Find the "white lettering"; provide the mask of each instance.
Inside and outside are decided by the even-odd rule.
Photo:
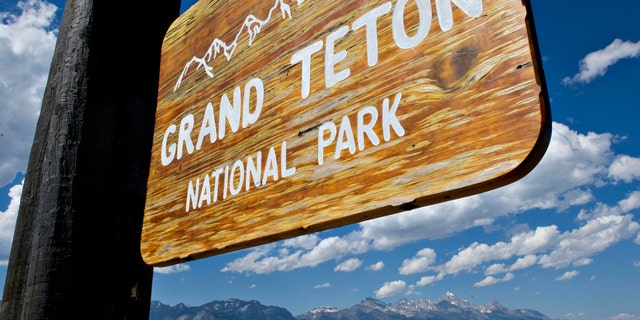
[[[209,142],[213,144],[216,140],[217,135],[216,132],[215,118],[214,116],[213,105],[209,102],[206,107],[204,116],[199,133],[197,142],[195,147],[198,151],[202,146],[202,144],[206,135],[209,135]]]
[[[331,87],[337,83],[347,78],[350,74],[350,69],[347,68],[335,73],[335,65],[345,59],[347,55],[346,49],[338,52],[334,52],[334,45],[335,41],[345,36],[349,30],[348,26],[342,26],[327,36],[325,52],[325,84],[327,88]]]
[[[282,178],[288,177],[293,175],[296,171],[296,167],[287,168],[287,148],[286,141],[283,141],[281,147],[280,160],[281,158],[281,174]]]
[[[318,165],[322,165],[324,161],[324,149],[330,145],[334,140],[336,136],[336,132],[337,130],[336,126],[333,122],[329,121],[324,123],[319,127],[318,132]],[[325,140],[325,131],[329,131],[329,137]]]
[[[256,122],[261,112],[264,101],[264,85],[260,78],[252,78],[245,86],[243,106],[242,124],[242,128],[246,128],[250,124],[252,124]],[[256,101],[255,110],[252,112],[250,111],[251,89],[254,88],[256,97]]]
[[[202,207],[204,201],[206,201],[207,206],[211,201],[210,183],[209,176],[208,174],[204,176],[202,187],[200,194],[200,197],[198,203],[198,208]]]
[[[378,58],[378,49],[377,24],[377,19],[391,10],[391,2],[387,2],[369,11],[354,21],[352,28],[355,30],[365,25],[366,35],[367,59],[369,67],[377,64]]]
[[[402,94],[398,92],[395,96],[392,108],[389,110],[389,99],[385,98],[383,101],[382,114],[382,125],[384,141],[389,141],[391,138],[390,127],[393,127],[394,132],[400,137],[404,136],[405,131],[395,114],[397,111]]]
[[[293,54],[291,58],[291,64],[302,63],[301,74],[301,94],[302,98],[306,98],[310,95],[311,71],[311,55],[322,49],[323,43],[322,41],[317,41],[309,46],[300,50]]]
[[[186,202],[186,212],[189,212],[190,208],[192,209],[196,209],[197,207],[198,201],[199,179],[200,178],[196,178],[196,184],[194,189],[193,183],[190,179],[188,186]]]
[[[218,136],[220,140],[225,137],[226,131],[225,118],[231,127],[231,131],[235,133],[239,129],[240,121],[240,111],[242,110],[241,105],[241,90],[239,86],[234,89],[234,102],[232,106],[227,95],[223,94],[220,105],[219,128],[218,126],[219,132]]]
[[[245,182],[246,189],[244,190],[248,191],[250,187],[250,179],[253,178],[253,183],[255,187],[259,187],[261,184],[260,178],[261,174],[262,154],[261,152],[256,152],[256,159],[255,164],[252,160],[252,157],[249,155],[247,159],[246,178],[246,184]]]
[[[212,175],[215,179],[214,184],[214,192],[213,201],[217,203],[219,190],[218,186],[220,181],[220,176],[223,172],[223,170],[222,168],[218,168],[212,172]]]
[[[287,142],[283,141],[280,148],[270,147],[268,153],[263,169],[262,158],[262,152],[260,151],[252,155],[247,156],[245,161],[239,159],[234,161],[231,165],[227,164],[204,175],[201,183],[200,177],[188,181],[185,211],[188,212],[217,202],[219,193],[223,193],[221,199],[225,199],[229,196],[237,196],[243,191],[249,191],[251,187],[258,187],[266,185],[270,181],[276,182],[280,179],[292,176],[296,173],[296,167],[289,167],[287,163]]]
[[[229,166],[227,165],[225,166],[224,167],[224,178],[223,195],[223,199],[226,199],[228,191],[229,179]]]
[[[233,165],[231,170],[230,181],[230,191],[232,195],[236,195],[241,191],[244,179],[244,165],[241,160],[236,160]],[[234,186],[234,181],[235,181],[238,180],[238,187]],[[239,175],[238,179],[235,178],[235,177],[237,171]]]
[[[338,132],[337,141],[334,156],[335,160],[336,159],[340,158],[341,151],[347,149],[348,149],[351,154],[354,154],[356,150],[355,139],[351,127],[350,119],[346,116],[344,116],[341,122]]]
[[[265,165],[264,174],[262,179],[262,183],[264,186],[267,182],[268,177],[272,177],[273,181],[277,181],[278,179],[278,175],[277,164],[278,164],[275,152],[275,148],[271,147],[267,156],[266,164]]]
[[[404,22],[404,13],[406,4],[408,0],[399,0],[394,9],[392,20],[392,28],[394,41],[399,48],[406,49],[412,48],[418,45],[427,35],[429,31],[432,17],[431,6],[430,1],[415,0],[418,8],[419,18],[419,24],[417,32],[413,37],[406,34]]]
[[[257,122],[264,104],[264,84],[260,78],[252,78],[245,85],[243,94],[240,86],[234,87],[233,100],[232,104],[227,94],[223,94],[220,100],[218,126],[216,124],[214,105],[210,102],[205,106],[195,147],[192,138],[195,121],[194,114],[186,114],[180,121],[177,142],[170,143],[170,136],[174,134],[178,127],[174,124],[169,125],[165,131],[162,142],[161,155],[161,164],[166,167],[176,159],[180,159],[186,154],[192,154],[195,150],[199,150],[204,146],[207,136],[209,136],[208,142],[212,144],[225,138],[227,123],[234,134],[240,129],[241,120],[243,129]],[[255,105],[250,104],[255,100]]]
[[[167,148],[168,136],[176,131],[176,125],[172,124],[167,129],[164,134],[162,143],[161,152],[161,162],[163,166],[169,165],[173,160],[175,155],[176,147],[175,143],[170,144],[168,147],[169,154],[167,154]]]
[[[401,49],[409,49],[418,46],[429,34],[433,15],[431,5],[431,0],[413,0],[416,4],[418,16],[417,29],[414,34],[410,35],[405,27],[405,20],[408,0],[398,0],[391,14],[392,36],[397,47]],[[346,49],[335,52],[335,43],[347,35],[349,30],[349,26],[341,26],[329,34],[326,38],[324,61],[325,88],[329,88],[346,79],[350,76],[350,69],[346,65],[339,71],[334,70],[339,63],[348,61]],[[391,11],[392,3],[388,1],[372,9],[355,19],[351,27],[354,30],[365,27],[365,38],[368,66],[375,66],[378,61],[378,33],[377,22]],[[451,1],[470,17],[478,17],[482,12],[482,0],[435,0],[438,20],[443,31],[451,29],[453,25],[453,17]],[[323,41],[319,40],[308,46],[295,52],[290,59],[292,66],[301,62],[301,97],[306,99],[310,95],[312,76],[312,55],[323,49]]]
[[[335,144],[334,159],[340,159],[342,150],[348,150],[352,154],[356,154],[356,142],[359,151],[365,150],[365,134],[373,146],[377,145],[381,142],[374,129],[377,124],[383,133],[384,141],[387,142],[391,140],[391,129],[395,132],[398,137],[404,136],[405,130],[396,115],[402,97],[401,93],[397,93],[391,106],[388,98],[383,99],[381,108],[382,112],[382,120],[378,123],[378,114],[380,113],[375,107],[371,106],[365,107],[357,112],[356,130],[357,134],[354,138],[351,122],[348,116],[344,116],[341,121],[339,128],[331,121],[326,122],[321,125],[318,130],[318,165],[324,164],[325,149],[334,144]],[[370,121],[365,123],[365,116],[370,115]]]
[[[366,134],[369,140],[376,147],[380,142],[380,141],[373,128],[378,118],[378,110],[372,106],[368,106],[358,112],[357,125],[357,132],[358,148],[361,152],[365,147],[365,143],[364,134]],[[369,114],[371,119],[369,123],[365,123],[365,115]]]
[[[481,14],[483,9],[482,0],[435,0],[436,5],[436,9],[438,17],[438,21],[440,26],[443,31],[447,31],[451,29],[453,25],[453,19],[452,8],[450,2],[453,2],[457,6],[470,17],[477,17]]]
[[[194,150],[194,146],[190,136],[194,123],[194,118],[192,114],[188,114],[181,120],[178,138],[177,159],[182,159],[183,150],[184,145],[187,149],[187,153],[191,154]]]

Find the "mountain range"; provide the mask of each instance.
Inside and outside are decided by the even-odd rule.
[[[180,303],[172,307],[152,300],[149,320],[242,320],[246,319],[257,320],[399,320],[505,320],[550,320],[552,319],[537,311],[526,309],[512,309],[502,306],[497,300],[487,304],[475,304],[463,299],[458,298],[453,294],[448,292],[436,301],[427,298],[419,300],[409,299],[402,299],[395,303],[388,304],[372,298],[368,298],[358,304],[342,309],[334,307],[320,307],[294,317],[286,308],[274,306],[266,306],[255,300],[248,301],[236,299],[220,301],[213,301],[200,306],[194,307]]]

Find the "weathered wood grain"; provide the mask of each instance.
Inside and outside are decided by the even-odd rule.
[[[378,62],[368,66],[365,28],[352,29],[353,21],[385,1],[322,1],[286,2],[291,16],[283,18],[280,5],[251,41],[242,28],[246,17],[265,18],[274,6],[274,1],[200,1],[173,24],[165,38],[162,54],[157,115],[141,247],[146,263],[160,266],[213,255],[356,222],[493,189],[524,177],[536,164],[546,149],[550,133],[550,118],[527,11],[521,0],[483,1],[482,15],[471,17],[453,5],[453,28],[444,32],[440,27],[435,3],[431,3],[433,16],[428,34],[415,48],[400,49],[393,39],[391,17],[397,2],[391,0],[392,9],[377,19]],[[209,144],[208,135],[201,148],[165,166],[160,163],[164,134],[172,123],[179,131],[181,120],[189,113],[195,118],[191,137],[195,145],[207,104],[211,102],[217,122],[221,97],[225,93],[233,103],[233,89],[240,86],[242,93],[251,78],[260,78],[264,85],[264,103],[257,121],[232,133],[228,127],[225,137]],[[295,168],[295,173],[266,183],[223,198],[222,185],[216,202],[186,211],[189,182],[203,181],[209,173],[213,192],[212,171],[251,156],[254,161],[259,151],[265,167],[269,149],[273,147],[280,162],[282,145],[286,141],[286,168]],[[381,142],[376,146],[366,138],[363,150],[341,150],[339,159],[334,158],[335,145],[324,149],[323,165],[318,163],[318,148],[321,125],[333,121],[339,130],[346,115],[357,141],[357,113],[370,105],[380,112],[375,131]],[[334,52],[347,51],[345,59],[335,64],[335,73],[348,68],[350,76],[327,89],[324,78],[327,37],[344,25],[350,30],[335,43]],[[291,56],[318,41],[323,41],[322,49],[311,56],[311,78],[308,98],[301,94],[302,63],[292,63]],[[396,114],[405,135],[392,130],[386,142],[380,124],[384,98],[392,105],[399,92],[401,96]],[[203,57],[215,38],[230,44],[238,34],[237,45],[229,59],[221,54],[206,57],[212,78],[196,63],[188,64],[193,57]],[[414,1],[407,1],[404,18],[408,36],[417,34],[418,12]],[[177,133],[168,135],[168,144],[179,142]],[[254,96],[249,106],[257,105]]]

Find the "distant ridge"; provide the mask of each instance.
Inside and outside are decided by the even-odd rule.
[[[503,306],[497,301],[482,305],[474,304],[464,299],[457,298],[453,293],[448,292],[436,301],[427,298],[419,300],[409,299],[402,299],[395,303],[387,304],[379,300],[368,298],[356,305],[342,309],[327,306],[316,308],[307,312],[294,317],[289,311],[284,308],[273,306],[265,306],[256,300],[246,301],[235,299],[211,302],[198,307],[192,307],[181,303],[172,307],[153,300],[150,311],[150,320],[211,320],[215,319],[254,320],[397,320],[553,320],[538,311],[527,309],[510,309]]]

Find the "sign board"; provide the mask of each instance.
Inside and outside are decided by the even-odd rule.
[[[458,0],[326,1],[308,0],[200,1],[173,23],[163,42],[155,131],[140,251],[147,264],[162,266],[214,255],[361,221],[485,191],[513,182],[528,173],[545,153],[550,134],[550,116],[527,7],[521,0]]]

